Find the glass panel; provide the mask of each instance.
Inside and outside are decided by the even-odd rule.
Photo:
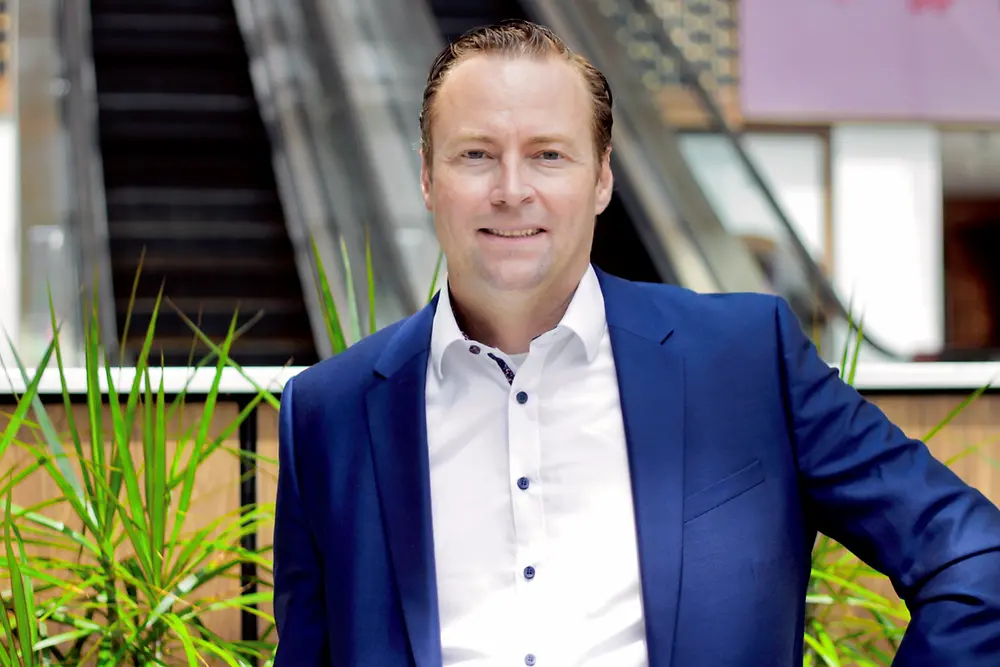
[[[15,72],[19,144],[18,165],[20,205],[19,214],[22,262],[20,271],[21,323],[18,346],[23,362],[30,366],[36,365],[51,338],[49,319],[48,290],[51,286],[56,313],[61,323],[61,338],[66,364],[81,363],[80,317],[76,250],[70,230],[70,217],[72,208],[70,164],[67,133],[60,108],[69,87],[62,75],[63,63],[60,52],[58,12],[63,4],[55,0],[32,0],[18,4],[17,11]]]

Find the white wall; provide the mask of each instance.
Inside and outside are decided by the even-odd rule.
[[[20,264],[19,257],[20,241],[18,219],[19,182],[18,177],[18,134],[16,122],[12,119],[0,118],[0,358],[7,364],[11,363],[10,347],[3,334],[4,330],[16,344],[19,340],[20,318]]]
[[[845,301],[853,296],[854,308],[864,316],[864,328],[897,352],[908,353],[937,350],[944,342],[941,155],[937,130],[929,125],[840,125],[831,130],[834,282]]]

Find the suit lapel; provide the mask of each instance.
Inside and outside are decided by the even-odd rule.
[[[425,406],[425,382],[435,298],[433,302],[404,324],[385,350],[376,367],[376,372],[384,378],[371,389],[366,397],[376,482],[393,569],[399,591],[409,641],[417,667],[439,667],[442,663],[433,543],[430,484]]]
[[[672,327],[658,305],[638,286],[598,272],[603,292],[612,347],[617,370],[630,467],[650,665],[668,667],[672,658],[682,569],[684,434],[684,364],[677,347],[668,342]]]

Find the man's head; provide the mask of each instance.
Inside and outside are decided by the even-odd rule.
[[[426,85],[421,116],[422,187],[426,205],[433,214],[438,237],[448,261],[450,282],[462,284],[462,292],[485,296],[491,292],[518,292],[537,294],[579,278],[589,262],[595,218],[610,202],[613,182],[609,163],[612,122],[610,89],[603,75],[546,28],[525,22],[510,22],[471,31],[443,50],[432,67]]]

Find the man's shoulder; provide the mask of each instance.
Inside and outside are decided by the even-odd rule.
[[[744,326],[752,324],[766,324],[772,332],[776,313],[782,298],[771,294],[748,292],[714,293],[701,293],[681,286],[659,283],[632,282],[632,285],[650,298],[664,315],[684,328],[727,327],[740,323]]]
[[[361,396],[373,380],[376,365],[386,348],[399,330],[412,316],[400,320],[361,339],[341,352],[317,363],[307,368],[295,376],[294,380],[296,399],[303,396],[323,396],[325,400],[335,400],[346,395]]]

